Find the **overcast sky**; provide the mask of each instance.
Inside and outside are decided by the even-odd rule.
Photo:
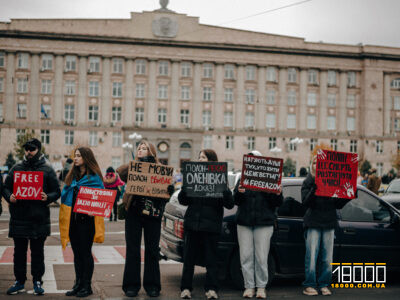
[[[199,17],[202,24],[221,26],[268,33],[300,37],[312,42],[322,41],[328,43],[353,44],[361,43],[365,44],[400,47],[400,0],[170,0],[168,8],[178,13]],[[15,0],[0,0],[0,21],[8,21],[13,18],[120,18],[125,19],[130,18],[130,12],[151,11],[160,7],[159,0]]]

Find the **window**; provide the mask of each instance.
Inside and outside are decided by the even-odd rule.
[[[89,131],[89,146],[97,146],[98,144],[98,132],[96,131]]]
[[[270,150],[276,147],[277,146],[276,142],[276,140],[277,142],[276,137],[269,137],[269,141],[268,139],[269,145],[269,150]]]
[[[0,67],[4,67],[5,65],[5,54],[4,52],[0,52]]]
[[[112,60],[113,64],[113,73],[122,74],[123,72],[123,59],[119,58],[115,58]]]
[[[113,132],[112,135],[112,147],[121,147],[122,143],[122,133],[120,132]]]
[[[211,125],[211,111],[203,111],[202,114],[202,121],[203,127],[210,127]]]
[[[289,152],[292,152],[297,151],[297,143],[293,142],[295,138],[290,138],[289,145],[288,143],[288,148]]]
[[[227,102],[233,102],[233,88],[225,88],[224,91],[224,101]]]
[[[391,88],[398,89],[400,89],[400,78],[395,78],[397,79],[392,80],[391,84]],[[1,62],[1,56],[0,57],[0,64]],[[1,52],[0,54],[1,55]]]
[[[189,125],[189,110],[187,110],[183,109],[185,110],[180,110],[180,123],[183,125]]]
[[[70,130],[65,130],[65,137],[64,142],[65,140],[65,145],[73,145],[74,143],[74,131]]]
[[[296,83],[297,81],[297,72],[295,68],[288,68],[288,82],[291,83]]]
[[[142,59],[139,59],[135,61],[136,69],[136,74],[139,75],[145,75],[146,73],[146,61]]]
[[[42,63],[41,70],[52,70],[53,60],[53,56],[49,54],[44,54],[42,57]]]
[[[17,93],[27,93],[28,87],[28,79],[26,78],[18,78],[17,83]]]
[[[309,84],[316,85],[318,82],[318,74],[317,70],[313,69],[309,69],[311,70],[308,70],[308,82]]]
[[[353,117],[347,117],[347,130],[350,131],[355,131],[355,118]]]
[[[233,150],[234,148],[234,136],[226,136],[226,149],[229,150]]]
[[[312,130],[316,129],[316,116],[314,115],[308,115],[307,118],[307,129],[312,129]]]
[[[356,85],[356,73],[352,71],[350,72],[348,72],[347,77],[347,83],[348,87],[355,87]]]
[[[159,108],[158,111],[158,123],[162,124],[166,124],[167,122],[167,109],[163,108]]]
[[[317,97],[316,93],[312,92],[310,92],[309,94],[308,92],[307,99],[307,105],[310,106],[316,106],[317,104]]]
[[[246,66],[246,80],[255,80],[256,78],[256,67],[254,66]]]
[[[169,66],[169,65],[168,61],[160,61],[159,64],[159,75],[162,76],[168,76],[169,72],[168,68]]]
[[[50,130],[40,130],[40,136],[41,142],[42,144],[46,144],[46,145],[50,144]]]
[[[66,104],[64,107],[64,120],[68,122],[74,121],[75,106],[72,104]]]
[[[337,139],[331,139],[330,141],[330,145],[332,149],[332,150],[337,151],[338,149],[337,143]]]
[[[328,116],[327,119],[327,129],[330,130],[336,130],[336,117],[334,116]]]
[[[203,77],[206,78],[212,78],[213,76],[213,65],[210,63],[204,63],[203,66]]]
[[[191,96],[190,98],[190,86],[181,86],[181,99],[184,100],[190,100]]]
[[[245,117],[245,127],[250,128],[254,127],[255,120],[254,113],[250,112],[246,112]]]
[[[253,89],[246,89],[245,93],[246,99],[246,104],[254,104],[255,100],[255,90]]]
[[[400,120],[399,118],[395,118],[394,121],[394,130],[396,131],[400,131]]]
[[[98,57],[90,57],[89,60],[89,71],[90,73],[95,72],[97,73],[100,72],[100,58]]]
[[[225,79],[234,79],[234,65],[230,64],[226,64],[224,67],[225,73]]]
[[[393,109],[396,110],[400,110],[400,96],[394,96],[393,99]]]
[[[76,71],[76,56],[68,55],[67,54],[66,59],[65,71]]]
[[[0,92],[4,92],[4,78],[2,77],[0,77]]]
[[[18,61],[17,65],[19,69],[26,69],[28,68],[28,64],[29,56],[27,53],[19,53],[17,57],[17,61]]]
[[[181,63],[181,76],[184,77],[190,77],[191,75],[191,64],[188,62],[185,62]]]
[[[122,120],[122,116],[121,107],[112,107],[112,122],[120,122]]]
[[[336,72],[332,70],[329,70],[328,73],[328,78],[327,80],[328,86],[336,86]]]
[[[288,186],[284,187],[282,192],[283,196],[283,203],[279,208],[277,212],[279,216],[295,218],[303,218],[306,211],[306,207],[302,204],[301,199],[301,185],[294,185],[292,186]]]
[[[96,105],[90,105],[89,108],[89,113],[88,120],[91,121],[98,121],[98,119],[99,107]]]
[[[135,122],[137,125],[141,125],[144,121],[144,108],[136,108],[135,111]]]
[[[161,99],[168,99],[168,85],[158,85],[158,98]]]
[[[247,149],[251,151],[255,149],[255,137],[247,137]]]
[[[41,117],[42,119],[46,119],[51,118],[51,105],[49,104],[42,104],[41,107]]]
[[[355,95],[347,95],[347,102],[346,107],[349,108],[355,108],[356,106],[356,99]]]
[[[224,127],[232,127],[233,125],[233,113],[231,112],[224,112]]]
[[[27,117],[27,105],[23,103],[18,103],[17,106],[17,118],[24,119]]]
[[[276,77],[277,79],[276,68],[274,67],[267,67],[267,76],[266,74],[267,78],[266,77],[267,81],[271,82],[275,82],[277,81]]]
[[[42,80],[41,89],[41,93],[44,94],[50,94],[52,93],[51,89],[52,91],[52,81],[50,80]]]
[[[266,101],[268,105],[274,105],[275,103],[275,90],[267,90],[267,96],[266,94],[267,98]]]
[[[113,82],[112,87],[112,96],[116,98],[118,98],[122,97],[122,82]]]
[[[317,145],[318,143],[318,139],[312,138],[310,140],[310,151],[313,151]]]
[[[115,169],[117,169],[120,165],[121,167],[121,157],[117,156],[112,156],[111,161],[111,166]]]
[[[383,141],[381,140],[377,140],[376,143],[376,152],[381,154],[382,152],[383,154]]]
[[[144,98],[145,96],[145,85],[141,83],[137,83],[136,86],[136,98]]]
[[[75,95],[75,81],[71,80],[67,80],[66,82],[65,80],[65,94],[68,95]]]
[[[276,124],[276,115],[273,113],[267,113],[266,118],[266,128],[275,128]]]
[[[294,114],[288,114],[287,117],[287,129],[295,129],[296,127],[296,115]]]
[[[89,96],[94,97],[98,97],[99,95],[99,82],[97,81],[90,81],[89,84]]]
[[[211,101],[212,99],[212,88],[210,87],[203,87],[203,100],[206,101]]]
[[[212,136],[210,135],[204,135],[203,138],[203,149],[212,149]]]
[[[25,129],[16,129],[16,137],[17,143],[25,134]]]
[[[296,105],[296,91],[292,90],[289,90],[287,96],[288,105],[292,106]]]
[[[350,152],[355,153],[357,152],[357,140],[351,140],[350,143]]]
[[[0,120],[4,120],[3,117],[4,119],[3,108],[3,103],[0,103]],[[0,135],[1,137],[1,133]]]
[[[336,107],[336,94],[328,94],[328,107]]]

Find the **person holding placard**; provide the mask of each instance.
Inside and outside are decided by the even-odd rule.
[[[331,282],[332,275],[331,266],[333,254],[334,236],[334,232],[337,222],[336,210],[343,208],[346,203],[351,200],[329,197],[316,196],[317,187],[315,180],[317,157],[315,156],[312,160],[309,173],[303,183],[301,190],[302,202],[306,209],[304,217],[304,223],[306,251],[305,258],[305,277],[303,294],[310,296],[318,295],[318,287],[323,295],[331,295],[331,291],[328,288]]]
[[[106,175],[103,180],[104,181],[104,185],[106,189],[116,190],[117,192],[115,200],[113,206],[114,217],[114,221],[117,221],[118,207],[118,202],[121,196],[121,192],[122,188],[125,184],[119,177],[115,172],[114,168],[113,167],[109,167],[106,171]],[[110,216],[109,220],[112,221],[113,217],[113,213],[111,213]]]
[[[223,208],[232,209],[234,205],[231,191],[230,191],[227,185],[222,197],[218,198],[206,197],[191,197],[187,196],[186,187],[183,186],[178,196],[179,203],[188,207],[184,217],[185,240],[184,249],[184,262],[181,283],[181,298],[186,299],[191,298],[192,284],[195,263],[198,255],[202,254],[204,255],[206,270],[206,281],[204,286],[207,299],[217,299],[218,283],[217,246],[222,226],[223,212]],[[212,149],[206,149],[199,152],[199,162],[218,162],[217,154]],[[200,253],[200,249],[204,249],[204,253]]]
[[[125,192],[123,199],[127,213],[125,219],[126,258],[123,279],[123,284],[122,288],[127,297],[136,297],[141,287],[141,280],[140,276],[141,266],[141,248],[142,230],[144,230],[145,254],[144,271],[143,286],[150,298],[159,296],[161,288],[159,260],[159,246],[161,231],[161,220],[164,210],[165,205],[168,200],[161,198],[142,196],[129,194]],[[155,146],[144,140],[140,142],[136,152],[136,161],[154,163],[159,163]],[[117,169],[117,173],[124,182],[128,182],[129,164],[125,164]],[[174,192],[173,184],[168,187],[169,196]]]
[[[276,221],[276,215],[275,210],[282,204],[283,200],[280,187],[279,194],[251,190],[245,189],[241,186],[239,181],[236,185],[234,192],[234,196],[235,204],[239,206],[236,214],[237,230],[241,263],[244,280],[245,290],[243,294],[243,298],[251,298],[255,296],[258,298],[266,298],[266,286],[268,282],[268,258],[270,246],[270,242],[274,229],[274,225]],[[259,151],[254,150],[248,155],[261,156]]]
[[[16,294],[24,291],[24,285],[26,280],[27,262],[27,252],[28,244],[30,244],[31,254],[31,273],[33,278],[34,294],[40,295],[44,293],[42,278],[45,272],[44,255],[44,244],[46,239],[50,234],[50,210],[48,205],[57,200],[60,196],[60,189],[56,173],[52,167],[47,162],[44,155],[41,151],[41,142],[34,138],[29,140],[23,145],[25,152],[23,161],[14,165],[6,178],[3,193],[4,198],[9,204],[10,219],[9,230],[9,237],[13,238],[14,242],[14,273],[16,280],[13,286],[8,289],[7,294]]]
[[[69,239],[74,255],[75,283],[71,290],[66,292],[66,296],[86,297],[92,294],[91,281],[94,269],[94,262],[91,249],[94,242],[102,243],[104,240],[104,218],[80,213],[73,212],[73,210],[80,188],[85,187],[104,189],[101,171],[93,153],[91,149],[87,147],[79,147],[74,151],[73,166],[69,171],[65,179],[65,185],[62,192],[59,216],[60,230],[60,237],[63,248],[65,248]]]

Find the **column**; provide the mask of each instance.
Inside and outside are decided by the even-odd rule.
[[[266,68],[264,67],[259,67],[258,70],[258,101],[256,101],[255,110],[255,123],[257,130],[262,130],[266,128],[266,84],[265,86],[266,80]]]
[[[202,95],[201,86],[201,75],[202,67],[201,63],[194,63],[193,82],[193,94],[192,101],[193,105],[192,106],[193,114],[192,112],[193,119],[193,123],[192,123],[194,128],[201,128],[202,126],[202,100],[201,93]],[[215,93],[215,102],[220,96],[221,95]]]
[[[317,128],[319,132],[325,132],[327,128],[327,108],[328,110],[327,103],[328,94],[327,87],[327,71],[321,71],[320,74],[320,85],[319,106],[319,112],[317,113],[317,117],[318,123]]]
[[[126,62],[126,73],[125,88],[124,95],[125,95],[122,107],[123,113],[123,126],[128,127],[133,126],[134,106],[134,95],[133,72],[133,63],[132,59],[128,59]]]
[[[63,56],[61,55],[56,55],[55,60],[54,94],[53,105],[53,123],[62,123],[63,119]]]
[[[30,78],[30,96],[28,99],[28,111],[29,119],[28,119],[30,123],[35,123],[39,121],[40,113],[40,103],[39,98],[40,88],[41,84],[39,76],[39,70],[40,58],[38,54],[33,54],[31,57],[31,64],[30,71],[31,69]]]
[[[296,118],[297,123],[299,126],[298,130],[303,131],[307,130],[306,129],[307,113],[307,86],[308,80],[307,76],[308,72],[307,70],[301,69],[300,72],[300,80],[299,93],[298,114]]]
[[[168,114],[172,128],[178,128],[180,123],[180,100],[179,102],[180,97],[179,74],[179,62],[177,61],[173,61],[172,63],[171,80],[171,85],[169,91],[171,95],[169,98],[170,98],[169,105],[170,103],[170,110]],[[194,114],[194,112],[192,112],[192,117]]]
[[[244,127],[244,120],[246,109],[245,100],[244,73],[244,66],[240,64],[237,68],[237,99],[234,111],[235,118],[234,119],[234,128],[241,129],[245,128]]]
[[[145,118],[144,123],[145,127],[152,127],[155,125],[157,113],[155,113],[157,110],[157,104],[156,93],[158,89],[156,79],[156,61],[152,60],[151,60],[149,64],[149,80],[148,91],[147,108],[145,103],[145,110],[147,118]]]
[[[385,136],[390,135],[391,132],[390,123],[391,103],[390,88],[390,75],[384,73],[383,97],[383,133]]]
[[[15,77],[14,78],[15,70],[15,57],[14,53],[8,53],[7,57],[6,82],[5,90],[6,94],[5,99],[5,106],[4,108],[3,117],[6,123],[10,122],[15,121],[16,117],[16,112],[15,114],[16,109],[14,103],[14,98],[15,94],[14,93],[15,89],[14,87],[14,83],[15,81],[15,86],[17,85],[17,81]]]
[[[111,90],[110,65],[110,58],[103,58],[103,66],[102,70],[103,74],[102,79],[102,84],[101,103],[99,111],[100,111],[101,117],[100,119],[103,126],[108,126],[110,123],[110,115],[112,108]]]
[[[87,96],[87,58],[85,57],[80,57],[79,59],[78,88],[78,96],[76,105],[77,119],[78,124],[82,124],[86,123],[87,105],[87,100],[86,102]]]
[[[278,110],[279,112],[277,118],[277,129],[280,131],[286,131],[287,111],[287,95],[286,91],[287,75],[287,69],[283,68],[279,68],[279,93]]]
[[[341,71],[340,76],[339,97],[337,105],[337,111],[336,115],[337,119],[336,120],[336,124],[337,132],[342,133],[346,131],[346,117],[347,95],[347,73]]]
[[[215,92],[215,96],[216,94],[214,108],[212,113],[213,119],[215,126],[215,128],[219,129],[223,129],[224,127],[224,108],[223,97],[218,97],[217,95],[224,95],[223,88],[224,72],[224,68],[222,64],[216,64],[216,72],[215,79],[216,77]]]

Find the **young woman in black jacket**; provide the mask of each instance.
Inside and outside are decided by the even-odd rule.
[[[206,275],[205,289],[207,299],[217,299],[218,283],[217,247],[222,225],[224,207],[230,210],[234,206],[231,192],[228,187],[223,193],[223,197],[215,198],[187,197],[184,185],[178,196],[180,204],[188,206],[184,218],[185,239],[184,260],[181,283],[181,298],[186,299],[191,298],[192,282],[195,264],[198,255],[204,255],[205,263],[207,272]],[[217,155],[212,149],[206,149],[199,152],[199,162],[218,161]],[[204,253],[199,252],[204,250]]]

